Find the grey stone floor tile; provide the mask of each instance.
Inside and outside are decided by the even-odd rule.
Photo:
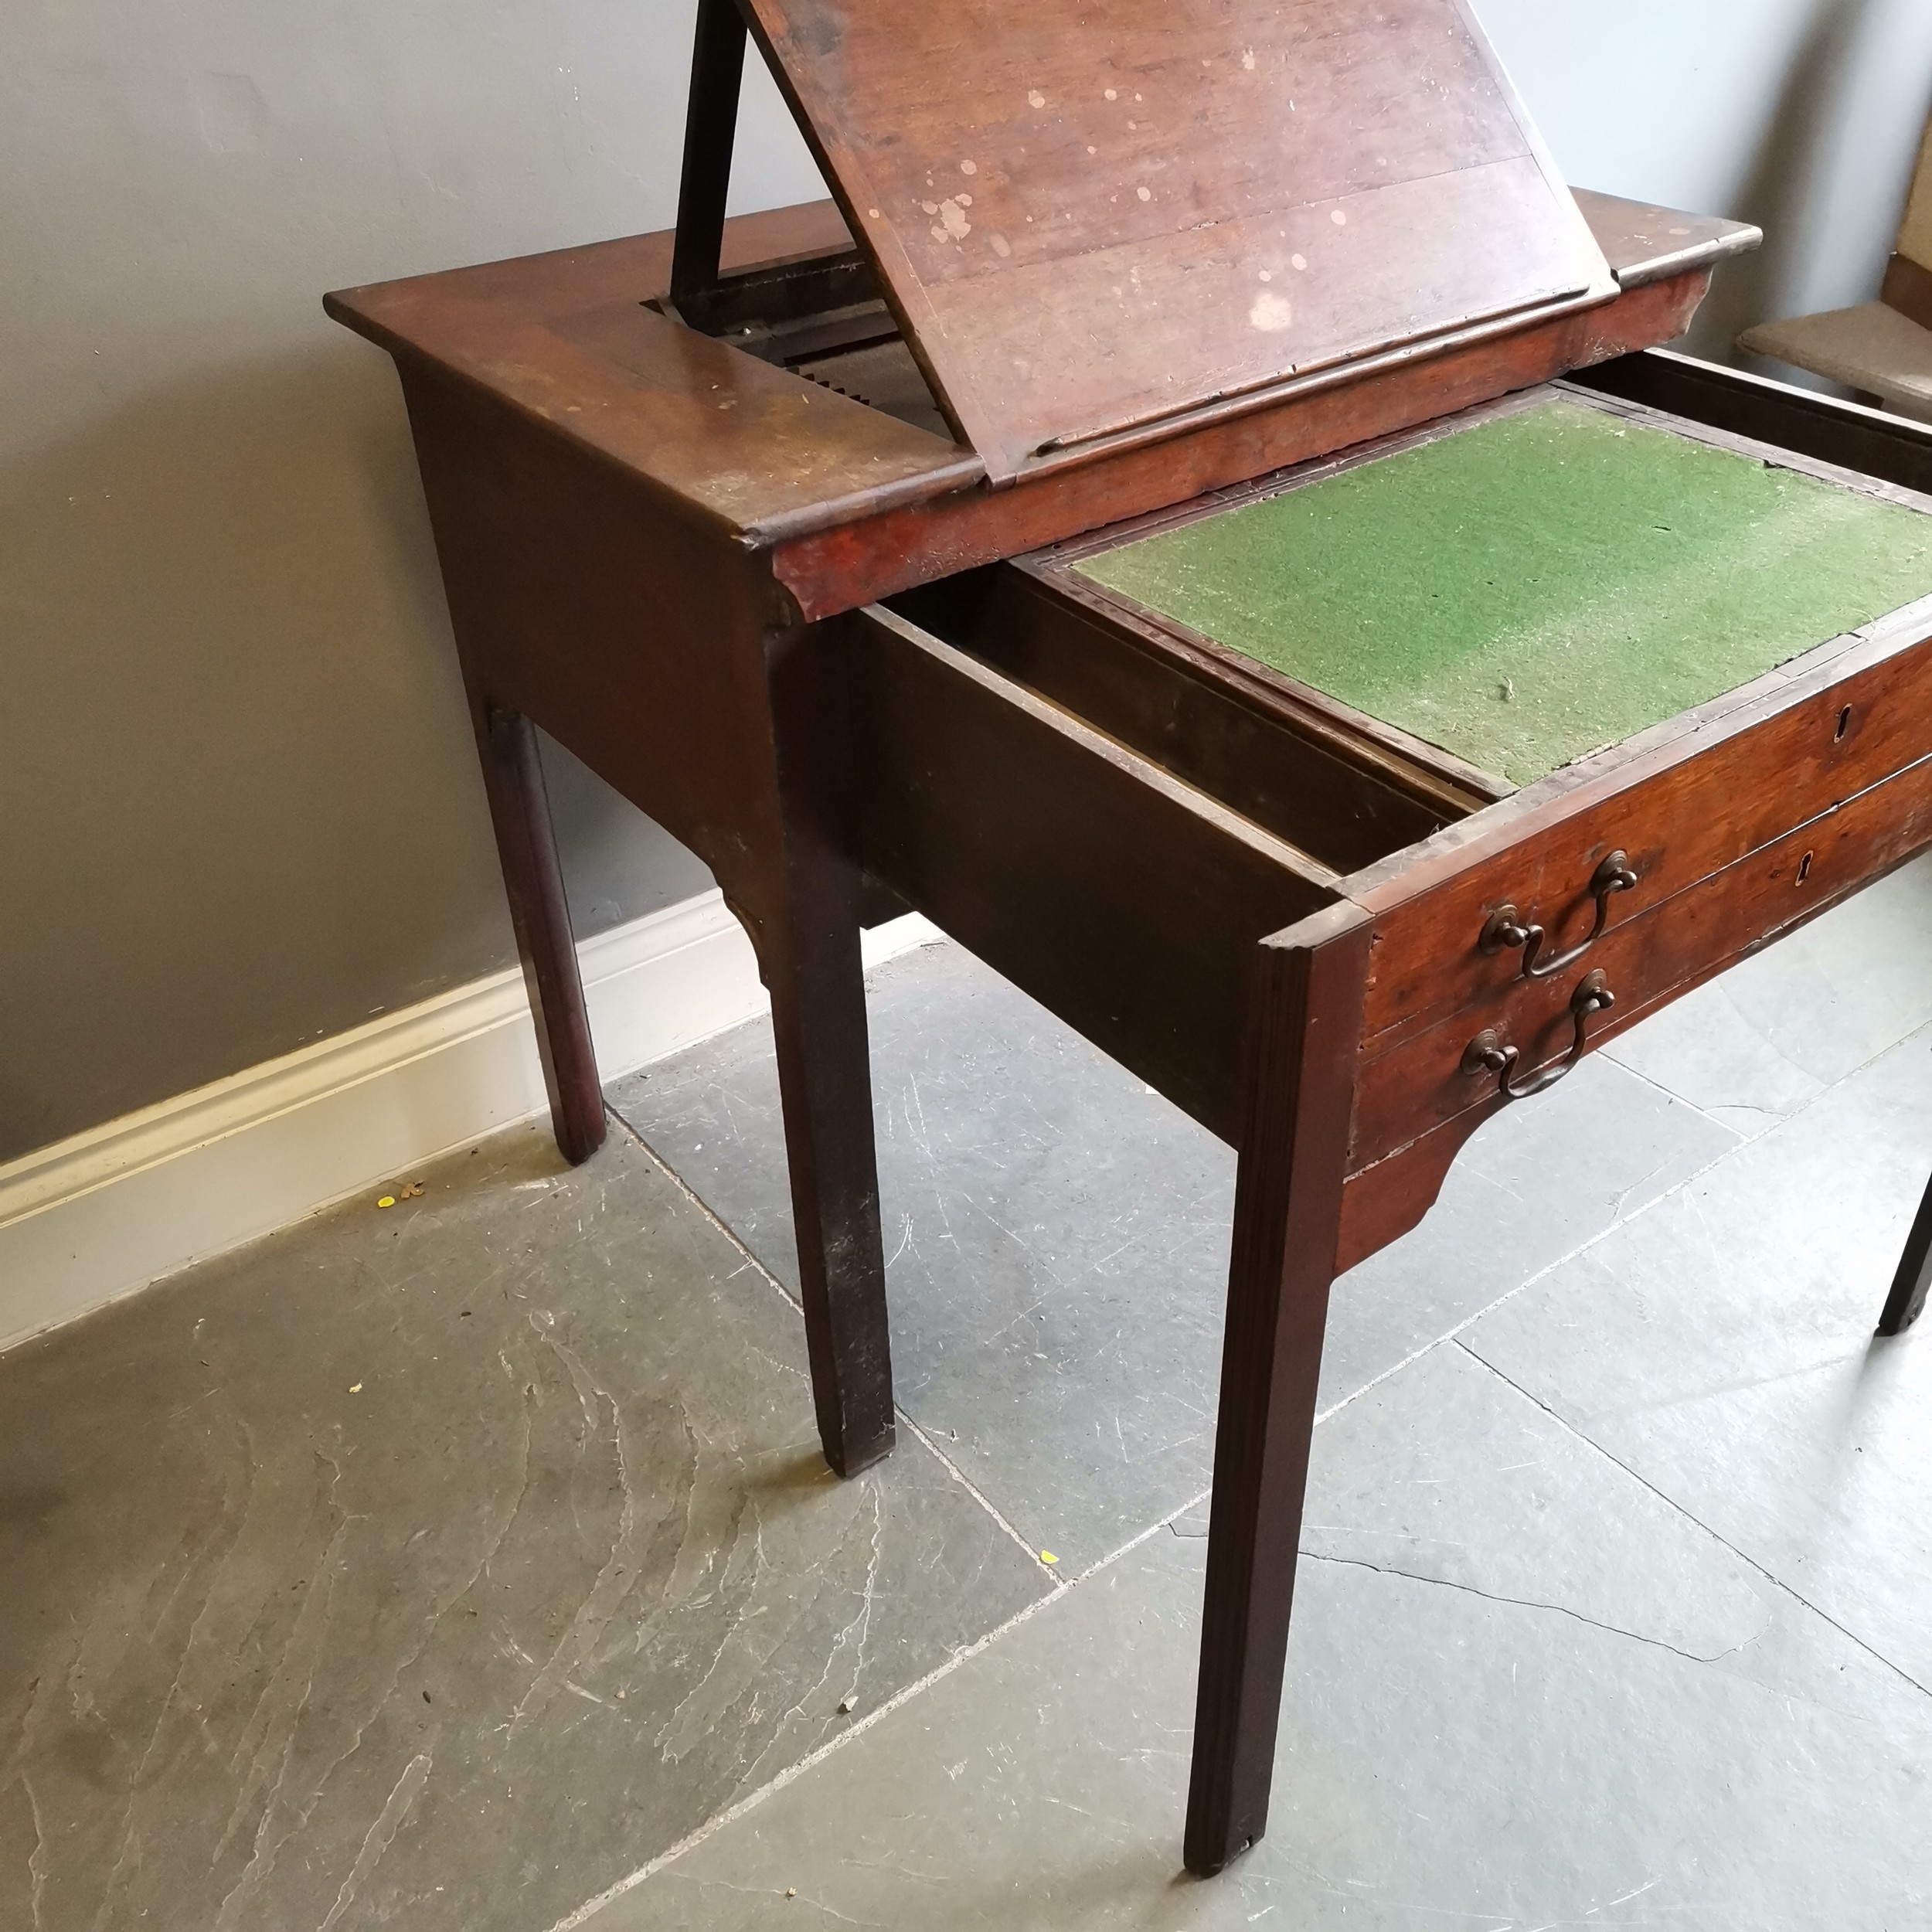
[[[1932,1161],[1932,1028],[1917,1035],[1473,1325],[1468,1347],[1920,1682],[1932,1682],[1932,1329],[1879,1342],[1871,1332]]]
[[[1096,1560],[1201,1491],[1209,1478],[1235,1165],[1232,1151],[957,947],[947,944],[888,963],[868,981],[877,1131],[898,1399],[1029,1539],[1078,1566]],[[1325,1366],[1322,1401],[1336,1403],[1736,1143],[1732,1132],[1621,1067],[1593,1060],[1536,1108],[1504,1110],[1465,1148],[1437,1208],[1421,1228],[1337,1284]],[[613,1104],[781,1279],[798,1284],[770,1027],[761,1022],[737,1029],[615,1087]]]
[[[0,1359],[0,1925],[63,1932],[149,1926],[212,1932],[406,1924],[415,1932],[540,1932],[583,1899],[804,1754],[903,1687],[1039,1597],[1048,1580],[940,1464],[913,1442],[856,1483],[834,1482],[818,1454],[798,1320],[784,1301],[625,1136],[574,1173],[534,1130],[429,1171],[427,1192],[385,1213],[355,1203],[191,1273]]]
[[[1032,1542],[1075,1567],[1097,1560],[1205,1487],[1209,1478],[1234,1164],[1225,1146],[955,945],[931,945],[876,969],[868,981],[878,1139],[897,1400]],[[761,1022],[614,1087],[615,1107],[791,1288],[798,1281],[770,1030]]]
[[[1504,1108],[1485,1124],[1462,1149],[1430,1213],[1416,1230],[1339,1278],[1334,1287],[1319,1402],[1327,1410],[1737,1146],[1733,1130],[1600,1056],[1584,1061],[1566,1081],[1531,1104]]]
[[[1268,1835],[1217,1879],[1194,1882],[1179,1869],[1204,1543],[1162,1532],[1047,1605],[976,1657],[590,1917],[585,1932],[740,1932],[769,1927],[1236,1928],[1259,1924],[1312,1928],[1680,1925],[1721,1932],[1818,1927],[1896,1932],[1932,1913],[1920,1821],[1932,1748],[1932,1701],[1450,1344],[1344,1410],[1318,1434],[1311,1516],[1333,1518],[1332,1559],[1304,1561]],[[1412,1574],[1347,1555],[1406,1538]]]
[[[1303,1550],[1324,1560],[1360,1564],[1500,1599],[1541,1606],[1713,1662],[1756,1646],[1777,1617],[1784,1593],[1453,1341],[1437,1346],[1393,1378],[1359,1396],[1318,1430],[1302,1540]]]
[[[1932,856],[1922,857],[1770,948],[1740,964],[1609,1044],[1605,1053],[1749,1136],[1764,1131],[1932,1019],[1932,976],[1923,967],[1932,949]]]

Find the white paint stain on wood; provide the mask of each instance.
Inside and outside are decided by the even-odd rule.
[[[1249,312],[1250,325],[1261,332],[1276,332],[1289,327],[1292,321],[1292,307],[1284,298],[1270,291],[1264,290],[1257,296]]]

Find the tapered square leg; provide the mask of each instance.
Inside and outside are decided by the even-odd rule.
[[[1911,1228],[1876,1331],[1880,1336],[1894,1336],[1910,1327],[1923,1311],[1932,1279],[1932,1185],[1928,1185]]]
[[[818,628],[774,638],[767,645],[780,800],[780,878],[753,930],[772,1009],[816,1420],[828,1464],[841,1476],[852,1476],[890,1451],[895,1427],[860,933],[866,898],[855,850],[852,709],[848,668],[835,634]]]
[[[775,955],[766,968],[772,1006],[814,1403],[827,1462],[839,1476],[852,1476],[886,1454],[894,1444],[893,1404],[862,977],[856,923],[847,934],[825,930],[825,905],[801,914],[800,923],[818,929],[794,931],[768,950]]]
[[[534,728],[527,718],[480,698],[472,698],[473,719],[511,915],[533,1015],[557,1145],[573,1165],[583,1162],[602,1144],[607,1126]]]
[[[1247,1079],[1214,1469],[1196,1730],[1184,1854],[1189,1870],[1210,1876],[1263,1833],[1267,1812],[1315,1402],[1336,1245],[1367,968],[1370,920],[1346,903],[1327,910],[1262,944],[1251,998]]]

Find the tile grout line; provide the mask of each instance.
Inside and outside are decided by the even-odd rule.
[[[1680,1105],[1726,1132],[1732,1134],[1740,1145],[1748,1145],[1773,1130],[1785,1116],[1779,1116],[1754,1134],[1745,1134],[1729,1123],[1721,1120],[1698,1103],[1679,1093],[1643,1070],[1617,1057],[1611,1046],[1604,1049],[1602,1057],[1675,1105]],[[1799,1108],[1810,1104],[1808,1099]]]
[[[1883,1059],[1932,1029],[1932,1019],[1914,1025],[1904,1034],[1881,1046],[1798,1104],[1789,1113],[1779,1115],[1755,1134],[1745,1135],[1696,1102],[1639,1069],[1617,1057],[1613,1046],[1604,1049],[1603,1056],[1669,1099],[1737,1136],[1740,1146],[1753,1145],[1794,1120]],[[1771,1051],[1796,1067],[1774,1044]]]
[[[1618,1216],[1595,1235],[1546,1264],[1519,1283],[1379,1373],[1316,1417],[1317,1426],[1328,1420],[1356,1400],[1410,1366],[1443,1343],[1454,1340],[1471,1327],[1558,1269],[1563,1267],[1712,1172],[1718,1166],[1757,1141],[1741,1138],[1628,1215]]]
[[[1193,1511],[1197,1510],[1212,1497],[1212,1485],[1207,1486],[1070,1580],[1066,1587],[1070,1589],[1108,1568]]]
[[[1211,1498],[1211,1485],[1074,1577],[1052,1579],[1055,1587],[770,1780],[556,1922],[549,1932],[573,1932],[604,1906],[632,1890],[783,1789],[842,1747],[962,1666],[1092,1577],[1098,1575]],[[1736,1135],[1735,1143],[1628,1216],[1621,1217],[1315,1417],[1316,1427],[1444,1343],[1451,1342],[1582,1440],[1783,1591],[1923,1693],[1927,1689],[1734,1546],[1482,1358],[1459,1338],[1476,1321],[1704,1177],[1733,1155],[1765,1137]],[[614,1106],[608,1111],[634,1143],[795,1311],[801,1305],[767,1267],[670,1166]],[[915,1435],[1020,1546],[1038,1557],[997,1509],[903,1410],[895,1407]],[[1766,1134],[1810,1107],[1847,1079],[1932,1027],[1930,1021],[1881,1049],[1765,1131]],[[1737,1131],[1619,1060],[1619,1067],[1734,1134]]]
[[[795,1313],[802,1314],[802,1304],[736,1233],[666,1161],[621,1112],[607,1103],[607,1111],[639,1149],[714,1229],[717,1230]]]
[[[1026,1605],[1004,1623],[952,1654],[940,1665],[893,1695],[750,1794],[718,1813],[662,1852],[557,1920],[549,1932],[571,1932],[608,1904],[630,1892],[781,1791],[846,1743],[884,1720],[886,1716],[978,1655],[1009,1631],[1027,1622],[1044,1607],[1059,1600],[1063,1591],[1050,1590]]]
[[[726,1222],[701,1199],[614,1107],[609,1111],[650,1160],[745,1258],[746,1263],[774,1289],[794,1313],[803,1314],[801,1303]],[[1001,1529],[1045,1575],[1056,1592],[1071,1586],[1041,1559],[1040,1553],[901,1406],[895,1403],[893,1413]]]
[[[991,1500],[902,1406],[895,1404],[895,1415],[1013,1542],[1025,1552],[1035,1566],[1044,1573],[1056,1592],[1071,1587],[1071,1582],[1043,1562],[1039,1551],[1029,1543]]]
[[[1932,1697],[1932,1690],[1876,1648],[1838,1621],[1645,1476],[1464,1342],[1457,1338],[1454,1344],[1473,1361],[1548,1417],[1561,1428],[1732,1554],[1771,1585],[1822,1621],[1923,1696]]]
[[[548,1932],[573,1932],[605,1906],[627,1894],[789,1785],[836,1751],[944,1679],[1082,1584],[1108,1569],[1205,1501],[1210,1492],[1204,1490],[1082,1572],[1027,1604],[1000,1625],[964,1647],[761,1786],[701,1825],[682,1838],[557,1920]]]
[[[1926,1021],[1876,1051],[1757,1134],[1745,1137],[1683,1097],[1607,1053],[1605,1057],[1674,1103],[1685,1106],[1736,1137],[1734,1143],[1628,1215],[1618,1216],[1600,1233],[1555,1260],[1427,1344],[1423,1345],[1315,1417],[1317,1426],[1325,1422],[1359,1397],[1410,1366],[1443,1342],[1457,1340],[1464,1332],[1509,1301],[1704,1178],[1726,1161],[1760,1143],[1886,1056],[1932,1030],[1932,1021]]]
[[[1640,1070],[1607,1052],[1604,1057],[1655,1091],[1735,1136],[1734,1143],[1628,1216],[1620,1216],[1597,1235],[1552,1260],[1512,1288],[1393,1364],[1315,1417],[1315,1427],[1326,1422],[1354,1401],[1413,1364],[1443,1342],[1454,1340],[1488,1315],[1697,1182],[1741,1150],[1754,1146],[1876,1063],[1932,1029],[1930,1019],[1885,1045],[1757,1134],[1747,1136]],[[676,1174],[621,1113],[606,1103],[609,1111],[634,1141],[796,1311],[801,1305],[736,1235]],[[1029,1554],[1038,1555],[915,1423],[905,1416],[909,1426]]]

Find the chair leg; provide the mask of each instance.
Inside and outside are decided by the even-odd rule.
[[[1932,1285],[1932,1184],[1929,1184],[1916,1215],[1878,1325],[1877,1334],[1892,1337],[1903,1332],[1916,1321],[1926,1304],[1929,1285]]]
[[[851,700],[844,658],[825,631],[811,628],[771,640],[767,650],[777,771],[781,865],[762,918],[750,923],[770,996],[815,1413],[827,1462],[840,1477],[851,1477],[886,1455],[894,1445],[894,1413],[860,935],[866,893],[854,848]]]
[[[1371,930],[1369,917],[1345,902],[1264,943],[1256,972],[1247,1038],[1247,1073],[1216,1450],[1196,1729],[1184,1852],[1189,1870],[1208,1876],[1263,1834],[1270,1794],[1307,1472],[1340,1209]]]
[[[528,719],[479,698],[472,700],[473,720],[512,919],[533,1015],[556,1143],[566,1161],[580,1165],[604,1142],[607,1121],[534,730]]]

